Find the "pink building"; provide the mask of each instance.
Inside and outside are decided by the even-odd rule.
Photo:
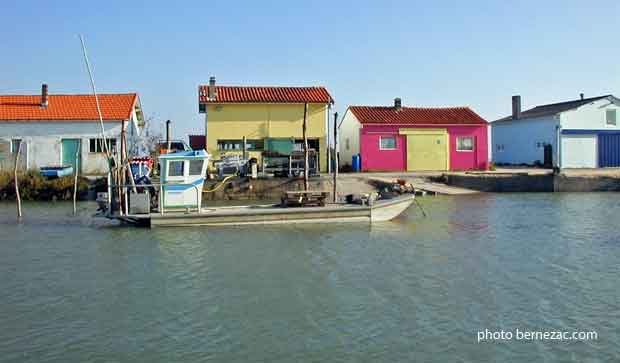
[[[340,165],[352,164],[353,155],[361,156],[361,171],[396,171],[483,170],[488,168],[488,123],[468,107],[433,108],[403,107],[399,98],[392,107],[350,106],[345,114],[340,135]]]

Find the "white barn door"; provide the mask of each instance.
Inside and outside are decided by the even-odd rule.
[[[561,164],[562,168],[597,168],[597,135],[563,135],[562,138],[561,151],[562,157]]]

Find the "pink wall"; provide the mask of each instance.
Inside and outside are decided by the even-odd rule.
[[[406,170],[406,162],[407,148],[405,135],[398,135],[399,128],[413,128],[409,125],[394,125],[386,126],[364,125],[360,132],[360,151],[363,171],[399,171]],[[450,148],[450,170],[486,169],[488,165],[487,134],[487,125],[480,126],[443,126],[448,129]],[[457,136],[475,136],[476,144],[474,151],[467,152],[456,151],[456,140]],[[380,150],[380,136],[397,136],[397,150]],[[416,126],[416,128],[438,128],[442,126]]]
[[[398,128],[390,126],[364,126],[360,131],[360,150],[362,166],[362,171],[402,171],[406,166],[406,137],[403,135],[398,135]],[[396,136],[396,150],[380,150],[380,136]]]
[[[450,126],[448,128],[450,147],[450,170],[462,170],[479,169],[484,170],[488,168],[488,139],[487,126]],[[460,136],[473,136],[475,139],[475,146],[474,151],[467,152],[461,151],[456,151],[456,139]]]

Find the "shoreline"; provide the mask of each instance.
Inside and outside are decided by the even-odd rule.
[[[527,169],[501,169],[494,171],[476,172],[382,172],[340,173],[338,179],[338,193],[341,198],[349,194],[361,194],[379,192],[394,185],[399,179],[411,185],[421,194],[442,194],[455,195],[485,192],[489,193],[586,192],[620,192],[620,169],[566,170],[556,173],[549,169]],[[285,191],[303,190],[303,179],[266,177],[255,179],[236,177],[214,192],[203,193],[203,201],[278,200]],[[85,178],[83,182],[88,184],[81,187],[79,200],[93,200],[96,195],[95,189],[102,189],[102,178]],[[328,174],[309,178],[310,190],[333,191],[332,176]],[[47,198],[57,193],[44,193],[34,190],[26,200],[46,202],[61,200],[66,198]],[[221,181],[216,180],[206,180],[204,186],[206,191],[216,187]],[[0,193],[0,201],[7,202],[15,201],[10,192]],[[66,194],[67,185],[62,185],[60,194]],[[44,188],[50,188],[46,183]],[[20,184],[27,181],[22,179]]]

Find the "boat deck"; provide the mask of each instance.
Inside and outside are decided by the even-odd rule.
[[[155,212],[148,214],[133,214],[111,217],[129,223],[153,226],[221,225],[270,224],[301,223],[367,222],[376,221],[383,221],[393,219],[413,203],[413,194],[390,199],[377,201],[373,206],[349,204],[329,204],[325,206],[311,207],[282,207],[273,204],[261,205],[217,207],[202,207],[199,213],[196,209],[183,211],[181,210],[162,213]]]

